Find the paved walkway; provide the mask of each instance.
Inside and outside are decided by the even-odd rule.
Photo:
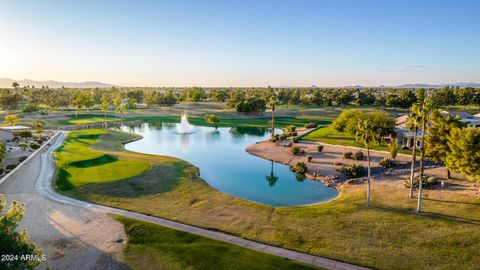
[[[52,203],[76,207],[74,213],[82,209],[85,209],[99,214],[102,213],[116,214],[139,220],[148,222],[179,230],[221,241],[247,248],[305,263],[329,269],[347,270],[368,269],[365,268],[312,255],[293,251],[256,242],[248,240],[235,236],[220,232],[213,231],[168,220],[119,209],[89,203],[71,198],[58,193],[50,187],[55,168],[52,152],[62,143],[65,133],[62,133],[52,146],[41,154],[41,168],[35,185],[35,189],[40,195],[53,201]]]

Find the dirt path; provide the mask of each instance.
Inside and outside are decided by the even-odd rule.
[[[103,213],[85,208],[52,201],[39,194],[36,189],[36,180],[41,176],[43,163],[41,159],[45,159],[45,154],[50,154],[54,145],[35,155],[18,170],[0,185],[0,193],[5,195],[7,201],[17,200],[26,203],[26,212],[19,228],[26,228],[32,241],[42,248],[48,259],[40,265],[40,270],[49,267],[53,269],[121,269],[121,252],[123,248],[125,236],[123,225],[117,222],[107,215]],[[54,139],[53,144],[59,145],[63,140],[61,136]]]

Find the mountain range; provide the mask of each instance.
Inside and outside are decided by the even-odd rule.
[[[63,82],[50,80],[46,81],[39,81],[27,79],[21,80],[15,80],[8,78],[0,78],[0,88],[11,88],[13,82],[19,83],[20,87],[29,86],[33,86],[36,88],[40,88],[43,86],[47,86],[50,88],[59,88],[63,87],[70,88],[104,88],[117,87],[117,85],[109,84],[101,82],[94,81],[78,82]],[[345,86],[345,88],[362,88],[369,87],[392,88],[441,88],[447,86],[472,87],[480,87],[480,83],[470,82],[457,82],[455,83],[433,84],[407,84],[392,86],[387,86],[383,85],[377,86],[364,86],[360,85],[350,86]],[[312,85],[313,89],[318,86]],[[288,87],[286,86],[274,86],[277,87]]]
[[[43,86],[47,86],[50,88],[59,88],[63,87],[70,88],[109,88],[116,85],[93,81],[81,82],[63,82],[50,80],[46,81],[39,81],[26,79],[22,80],[15,80],[7,78],[0,78],[0,88],[11,88],[13,82],[17,82],[21,87],[28,86],[33,86],[36,88],[40,88]]]

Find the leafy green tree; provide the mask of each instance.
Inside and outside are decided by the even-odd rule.
[[[416,102],[417,98],[413,90],[409,89],[401,89],[399,92],[399,96],[398,105],[402,108],[409,108],[412,104]]]
[[[41,133],[43,130],[46,124],[44,120],[40,119],[37,119],[33,121],[33,125],[36,129],[38,133]]]
[[[19,86],[18,82],[13,82],[12,84],[12,88],[16,89],[19,88],[20,84]]]
[[[268,101],[268,105],[271,109],[272,115],[271,126],[271,130],[272,138],[275,134],[275,111],[276,107],[280,104],[280,101],[276,95],[272,95],[269,99]]]
[[[24,152],[28,146],[28,143],[24,142],[20,142],[19,144],[18,142],[18,145]]]
[[[136,107],[136,100],[133,98],[129,98],[127,101],[126,105],[126,109],[130,109],[129,110],[137,108]]]
[[[7,115],[5,116],[4,117],[4,125],[12,126],[16,126],[19,121],[20,121],[19,117],[16,115]]]
[[[355,134],[359,121],[363,120],[365,117],[365,113],[359,110],[352,109],[350,110],[343,110],[339,116],[333,121],[332,126],[334,129],[340,132],[347,132]]]
[[[425,147],[426,155],[432,160],[436,162],[441,162],[446,164],[446,160],[447,154],[451,151],[449,147],[447,138],[453,128],[460,128],[465,126],[460,120],[460,118],[448,116],[444,117],[437,111],[431,117],[432,123],[429,129],[429,135],[425,139]],[[450,171],[447,167],[447,178],[450,179],[451,177]]]
[[[26,229],[19,232],[17,231],[18,223],[22,220],[25,210],[25,205],[16,201],[12,201],[7,211],[1,214],[6,204],[6,200],[2,200],[3,196],[0,193],[0,254],[8,254],[20,257],[25,254],[37,256],[38,260],[9,260],[1,262],[2,269],[33,269],[40,264],[43,253],[42,249],[37,249],[34,243],[30,242]]]
[[[125,115],[127,112],[127,108],[126,104],[125,104],[122,102],[116,107],[116,111],[119,113],[121,117],[121,121],[123,122]]]
[[[122,100],[121,99],[117,97],[117,99],[116,97],[113,101],[113,105],[115,109],[115,113],[116,113],[120,110],[119,109],[123,104]]]
[[[376,131],[374,125],[373,127],[368,120],[364,120],[364,121],[358,124],[356,135],[356,140],[360,142],[365,145],[365,147],[367,154],[367,207],[370,207],[371,189],[371,167],[370,150],[369,145],[373,143],[378,143],[379,139],[380,139],[379,135]]]
[[[104,117],[106,120],[106,115],[109,110],[110,106],[110,104],[107,98],[106,97],[102,97],[101,100],[100,108],[104,113]]]
[[[479,190],[478,195],[480,196],[480,144],[480,129],[476,128],[459,128],[455,127],[450,130],[450,134],[447,137],[447,143],[450,150],[447,153],[445,160],[448,168],[453,171],[465,175],[469,180],[478,182]]]
[[[214,125],[215,129],[219,128],[218,127],[219,122],[220,124],[220,119],[214,114],[208,114],[204,116],[204,120],[209,124]]]

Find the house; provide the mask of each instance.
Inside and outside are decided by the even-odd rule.
[[[25,126],[3,126],[5,127],[0,127],[0,141],[4,141],[3,142],[12,140],[16,131],[26,130],[30,130],[32,128]]]
[[[409,115],[405,114],[395,119],[397,134],[396,133],[398,147],[401,148],[409,148],[413,147],[414,143],[414,137],[415,133],[407,128],[407,123]],[[417,147],[420,147],[423,135],[421,130],[418,130],[416,143]]]
[[[447,111],[443,111],[440,113],[444,116],[458,117],[461,118],[461,122],[465,123],[469,127],[473,127],[480,128],[480,113],[475,115],[473,115],[470,113],[462,111],[451,112]]]

